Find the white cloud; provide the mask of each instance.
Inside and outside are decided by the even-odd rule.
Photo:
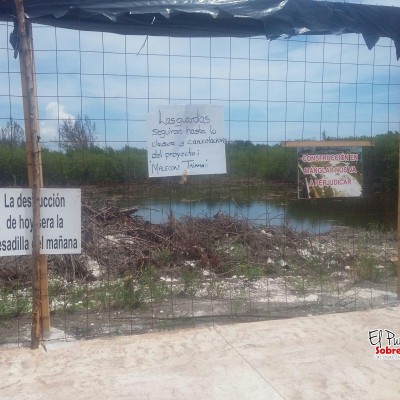
[[[399,130],[398,113],[400,101],[400,69],[391,39],[381,39],[373,50],[368,50],[361,36],[352,34],[339,36],[298,36],[288,40],[269,41],[264,38],[179,38],[127,36],[93,32],[81,32],[35,26],[34,34],[39,108],[42,141],[56,141],[59,121],[79,115],[87,115],[96,123],[98,142],[123,144],[130,140],[145,140],[145,121],[147,112],[161,104],[208,103],[225,105],[226,136],[234,139],[267,140],[314,135],[318,137],[322,129],[328,134],[342,136],[383,133],[382,129]],[[16,115],[18,108],[7,104],[21,99],[18,73],[5,73],[9,65],[0,56],[0,72],[4,82],[0,81],[0,118]],[[354,4],[394,5],[395,0],[351,0]],[[0,26],[0,38],[4,35]]]
[[[75,116],[70,113],[66,111],[65,106],[55,101],[50,101],[45,108],[45,113],[44,118],[41,118],[40,129],[41,141],[45,143],[50,142],[58,142],[58,129],[59,123],[63,120],[68,119],[75,120]]]
[[[57,119],[59,120],[70,119],[74,120],[75,119],[74,115],[71,114],[67,112],[66,113],[65,106],[56,102],[51,102],[47,105],[46,110],[46,114],[48,118]]]

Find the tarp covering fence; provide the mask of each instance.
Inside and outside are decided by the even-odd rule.
[[[181,37],[245,37],[263,35],[270,39],[307,34],[334,34],[357,33],[361,34],[370,50],[382,36],[390,38],[395,42],[397,58],[400,58],[400,7],[377,6],[334,2],[318,2],[310,0],[250,0],[238,1],[226,0],[204,1],[200,0],[152,1],[103,1],[83,0],[79,1],[25,0],[24,5],[27,17],[33,23],[72,29],[109,32],[123,34]],[[0,5],[0,20],[12,20],[15,16],[14,4],[13,0],[1,0]]]

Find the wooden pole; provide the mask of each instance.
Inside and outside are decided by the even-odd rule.
[[[47,256],[40,255],[40,188],[43,187],[43,181],[41,157],[39,138],[38,110],[33,47],[32,28],[30,22],[25,19],[23,0],[14,0],[16,8],[17,20],[20,43],[19,49],[21,81],[25,124],[26,146],[29,185],[32,189],[33,231],[32,266],[32,315],[31,348],[34,349],[38,348],[42,334],[48,332],[50,328],[48,289]]]
[[[281,147],[369,147],[373,146],[373,142],[368,140],[343,140],[315,141],[285,141],[281,142]]]
[[[398,239],[397,248],[398,251],[397,254],[397,296],[398,300],[400,300],[400,133],[398,136],[399,145],[398,143],[399,153],[399,160],[398,181],[398,208],[397,213],[398,211],[397,226],[397,241]]]

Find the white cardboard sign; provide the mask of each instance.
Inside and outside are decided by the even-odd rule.
[[[218,174],[226,173],[226,165],[223,110],[223,106],[207,105],[177,105],[173,106],[159,106],[155,112],[149,113],[147,118],[148,148],[148,168],[150,177],[180,176],[187,175]]]
[[[40,193],[40,254],[81,254],[81,189],[55,189],[41,188]],[[0,256],[23,255],[32,255],[33,226],[32,189],[11,189],[0,188]]]

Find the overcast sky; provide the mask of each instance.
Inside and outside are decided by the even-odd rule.
[[[41,135],[43,141],[53,148],[56,140],[58,123],[64,119],[86,114],[96,123],[99,145],[118,147],[126,145],[146,147],[145,119],[147,113],[153,111],[156,105],[200,103],[224,105],[225,133],[228,140],[246,140],[274,144],[283,140],[319,139],[323,130],[328,136],[341,137],[378,134],[400,129],[400,64],[396,59],[394,44],[388,39],[381,39],[372,51],[368,50],[361,36],[350,34],[339,36],[305,36],[269,41],[262,37],[245,39],[230,38],[196,39],[113,35],[106,33],[83,32],[34,26],[34,39]],[[18,60],[14,59],[7,39],[13,27],[0,22],[0,126],[11,117],[22,122],[23,118]],[[347,2],[383,5],[393,5],[394,1],[357,1]]]

